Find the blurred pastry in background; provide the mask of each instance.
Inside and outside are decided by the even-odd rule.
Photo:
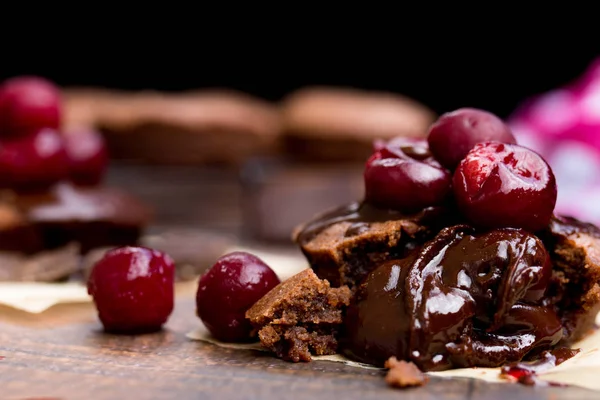
[[[125,191],[105,186],[103,180],[108,162],[108,154],[101,134],[92,129],[71,128],[67,133],[63,128],[63,106],[59,90],[53,83],[39,77],[14,77],[0,84],[0,280],[21,281],[52,281],[65,278],[78,271],[82,256],[91,250],[100,247],[137,244],[151,217],[150,208],[143,202]]]
[[[342,203],[348,198],[359,198],[363,196],[362,170],[365,162],[377,141],[385,141],[394,137],[425,137],[428,128],[435,118],[434,113],[426,107],[401,95],[345,88],[325,87],[307,87],[294,92],[281,101],[284,151],[282,156],[277,159],[254,159],[248,162],[242,172],[244,193],[243,214],[245,236],[262,242],[289,243],[291,230],[305,219],[310,218],[321,211]]]
[[[61,95],[63,108],[62,113],[62,128],[67,131],[79,130],[83,129],[94,128],[98,125],[98,121],[102,119],[102,115],[114,113],[122,113],[127,115],[127,110],[123,110],[119,101],[123,97],[125,93],[119,90],[107,89],[92,87],[82,87],[78,88],[63,89]]]
[[[164,164],[219,164],[238,165],[250,156],[273,154],[278,150],[280,126],[279,114],[275,105],[246,94],[230,90],[210,90],[169,93],[148,91],[128,92],[114,90],[83,88],[64,89],[67,126],[93,125],[104,133],[112,156],[117,159],[125,159]]]
[[[398,94],[362,90],[349,88],[323,87],[305,87],[292,93],[282,100],[281,107],[285,149],[294,158],[322,161],[364,161],[371,153],[374,140],[387,140],[397,136],[414,137],[425,137],[428,127],[434,121],[436,116],[432,110],[414,100]]]
[[[63,91],[65,110],[65,131],[76,130],[83,126],[92,126],[103,132],[112,157],[158,164],[183,164],[194,165],[223,164],[240,168],[242,179],[241,207],[244,239],[288,245],[291,230],[299,223],[325,208],[333,206],[348,198],[361,197],[362,190],[361,170],[376,141],[384,141],[397,136],[424,137],[436,115],[426,106],[399,94],[333,87],[308,87],[296,91],[275,104],[232,90],[199,90],[169,93],[152,91],[131,92],[89,88],[68,88]]]
[[[600,224],[600,152],[600,58],[597,58],[578,78],[567,84],[526,100],[519,106],[509,118],[508,122],[519,142],[541,153],[552,167],[559,187],[556,209],[557,213],[591,221],[596,224]]]
[[[105,187],[82,188],[63,182],[55,185],[44,193],[21,193],[3,190],[1,203],[3,220],[0,229],[0,280],[21,281],[53,281],[63,279],[78,271],[82,257],[95,249],[137,244],[151,216],[149,208],[138,199],[123,191]]]

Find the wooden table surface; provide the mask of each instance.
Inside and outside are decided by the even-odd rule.
[[[261,352],[225,349],[211,344],[189,340],[184,335],[198,325],[194,310],[194,284],[189,284],[178,295],[175,310],[163,332],[138,336],[117,336],[103,333],[91,304],[59,306],[40,316],[24,316],[0,307],[0,400],[19,399],[305,399],[489,399],[587,399],[600,397],[597,393],[578,388],[530,387],[514,384],[490,384],[480,381],[461,379],[433,379],[424,387],[401,391],[387,387],[381,371],[366,370],[329,362],[290,363],[279,360]],[[197,215],[191,221],[218,231],[234,232],[239,228],[235,209],[237,188],[229,181],[209,180],[208,185],[177,189],[194,191],[196,201],[209,192],[218,206],[226,209],[227,201],[218,202],[219,196],[229,196],[230,209],[219,218]],[[175,201],[180,194],[171,193],[172,199],[160,189],[167,185],[155,176],[152,189],[147,186],[147,172],[125,168],[111,174],[111,181],[117,184],[132,182],[132,177],[141,176],[129,189],[136,192],[153,191],[167,203]],[[179,224],[179,215],[163,215],[163,224]],[[192,198],[181,199],[192,204]]]

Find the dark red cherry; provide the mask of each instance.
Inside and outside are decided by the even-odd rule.
[[[75,184],[88,186],[98,184],[103,180],[108,163],[108,153],[103,136],[98,132],[91,129],[74,132],[66,132],[64,136],[65,138],[65,145],[68,157],[70,178]]]
[[[366,163],[364,175],[365,187],[365,201],[378,207],[394,209],[409,212],[416,211],[429,206],[439,205],[444,202],[451,190],[451,175],[432,156],[428,149],[427,142],[422,140],[399,138],[394,139],[374,153]]]
[[[175,268],[173,260],[167,255],[156,250],[139,247],[122,247],[107,252],[103,258],[94,265],[88,281],[88,292],[92,296],[98,312],[99,317],[106,331],[117,333],[139,333],[156,331],[160,329],[172,312],[174,305],[174,286]]]
[[[443,166],[453,170],[472,148],[478,143],[492,141],[515,144],[516,140],[508,126],[497,116],[489,112],[471,108],[462,108],[451,112],[443,114],[429,129],[428,138],[429,147],[436,158]]]
[[[476,145],[460,163],[454,174],[453,184],[456,201],[464,216],[475,226],[490,228],[509,227],[521,228],[534,232],[543,228],[549,224],[557,200],[557,189],[554,175],[550,167],[540,155],[531,150],[518,145],[490,142]]]
[[[67,157],[62,136],[53,129],[42,129],[29,136],[1,142],[0,147],[0,187],[19,189],[41,189],[46,188],[68,176]]]
[[[278,278],[274,271],[259,258],[246,252],[233,252],[221,257],[200,279],[197,294],[197,314],[212,335],[219,340],[227,342],[246,341],[252,339],[252,327],[245,317],[245,313],[251,306],[268,292],[280,283]]]
[[[6,80],[0,87],[0,136],[5,137],[22,137],[38,131],[43,128],[59,129],[61,112],[60,90],[53,83],[41,77],[27,76],[21,76]]]

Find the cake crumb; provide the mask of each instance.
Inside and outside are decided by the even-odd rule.
[[[336,354],[338,345],[337,338],[338,329],[343,321],[343,310],[350,304],[351,292],[347,286],[332,288],[327,280],[322,280],[309,268],[281,283],[256,302],[246,313],[247,317],[257,331],[262,346],[271,351],[278,357],[293,362],[311,362],[311,355],[329,355]]]
[[[385,368],[389,369],[385,379],[387,384],[392,387],[403,388],[424,385],[429,379],[414,363],[401,360],[399,362],[396,357],[390,357],[385,363]]]

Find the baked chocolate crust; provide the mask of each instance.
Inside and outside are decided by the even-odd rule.
[[[600,229],[592,224],[586,223],[573,218],[557,216],[552,219],[548,229],[540,233],[552,258],[553,266],[553,283],[547,294],[548,298],[555,303],[560,313],[565,331],[564,344],[571,344],[581,339],[587,335],[594,329],[596,316],[600,310]]]
[[[378,265],[388,260],[401,258],[433,236],[454,217],[452,212],[442,207],[431,207],[414,214],[404,214],[391,210],[379,209],[364,203],[355,202],[343,207],[337,208],[318,216],[311,221],[297,228],[293,235],[294,241],[299,244],[311,267],[321,279],[326,279],[334,286],[346,285],[353,289]]]

